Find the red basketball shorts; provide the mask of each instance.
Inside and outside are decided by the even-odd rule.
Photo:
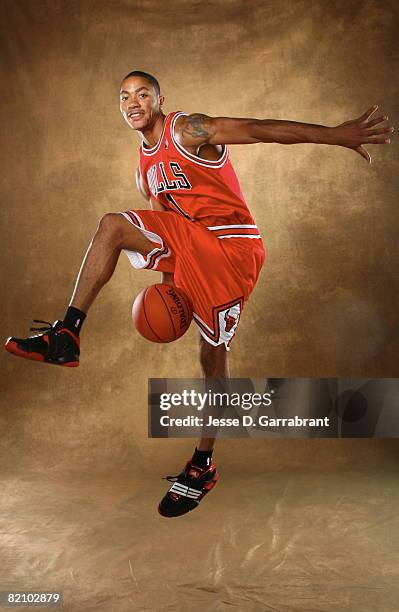
[[[256,226],[241,225],[217,226],[208,228],[198,223],[188,220],[176,213],[167,211],[133,210],[120,213],[154,243],[154,248],[146,257],[135,251],[124,250],[134,268],[150,269],[174,274],[174,284],[187,294],[193,305],[194,319],[203,337],[214,347],[224,343],[228,351],[237,328],[244,304],[254,287],[265,258],[265,252],[262,239]],[[235,234],[242,234],[246,237],[231,237]]]

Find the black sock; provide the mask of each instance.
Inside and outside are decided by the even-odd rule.
[[[64,326],[73,333],[77,336],[79,336],[81,328],[86,317],[86,314],[74,307],[70,306],[67,310],[64,317],[63,322]]]
[[[209,467],[211,464],[212,460],[212,456],[213,450],[205,451],[201,451],[196,448],[195,447],[195,451],[191,460],[192,463],[196,466],[204,469]]]

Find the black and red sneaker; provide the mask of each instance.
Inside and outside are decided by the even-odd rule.
[[[164,479],[174,483],[161,501],[158,507],[158,512],[165,517],[175,517],[183,515],[197,507],[202,498],[213,488],[219,479],[219,475],[213,462],[207,469],[199,468],[189,461],[182,472],[176,476],[168,476]]]
[[[31,327],[30,331],[37,331],[42,332],[23,339],[12,337],[8,338],[5,344],[5,349],[9,352],[17,356],[27,359],[57,365],[69,367],[75,367],[79,366],[79,356],[80,352],[79,345],[79,338],[70,331],[64,327],[62,321],[56,321],[52,324],[48,322],[40,320],[34,320],[34,322],[46,324],[46,327]]]

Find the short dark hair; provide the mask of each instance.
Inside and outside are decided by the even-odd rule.
[[[136,76],[144,78],[153,86],[158,96],[159,94],[160,96],[160,86],[158,80],[152,75],[143,71],[136,70],[131,72],[124,77],[123,81],[130,77]]]

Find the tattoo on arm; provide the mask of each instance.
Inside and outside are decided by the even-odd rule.
[[[209,134],[205,127],[205,123],[208,118],[206,115],[200,114],[192,114],[187,117],[185,125],[183,129],[183,135],[190,136],[194,138],[208,138]]]

